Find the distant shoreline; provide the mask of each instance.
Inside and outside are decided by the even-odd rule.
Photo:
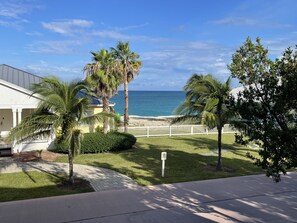
[[[163,116],[145,116],[133,115],[129,115],[129,126],[166,126],[170,125],[172,120],[177,117],[178,117],[177,115]],[[121,116],[121,120],[123,120],[123,116]]]

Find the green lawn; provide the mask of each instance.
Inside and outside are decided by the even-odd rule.
[[[223,135],[223,149],[228,149],[231,151],[223,153],[223,171],[215,171],[217,156],[208,156],[202,155],[217,151],[217,135],[201,135],[191,136],[169,137],[138,138],[135,148],[117,153],[83,154],[75,158],[74,162],[76,163],[89,165],[108,168],[118,171],[129,176],[142,185],[149,185],[199,180],[226,177],[263,173],[262,170],[254,165],[252,160],[248,159],[245,155],[247,151],[256,156],[258,152],[252,151],[245,147],[234,144],[234,134],[227,134]],[[165,177],[161,178],[161,164],[160,155],[162,151],[166,151],[167,155]],[[67,156],[61,156],[58,161],[63,162],[67,162]]]
[[[61,182],[65,182],[65,178],[58,176],[41,172],[31,171],[33,172],[25,172],[2,174],[0,176],[0,202],[18,200],[35,198],[44,197],[64,195],[71,194],[87,192],[94,191],[88,183],[89,182],[82,181],[76,186],[73,188],[66,184],[62,184]]]

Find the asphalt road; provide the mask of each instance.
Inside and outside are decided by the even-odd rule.
[[[6,223],[15,222],[29,223],[34,222],[82,222],[89,223],[93,222],[132,223],[174,223],[207,222],[278,222],[297,222],[297,173],[290,173],[284,177],[280,183],[274,183],[271,179],[261,175],[229,178],[172,184],[146,187],[138,187],[134,189],[113,190],[74,195],[0,203],[0,222]]]

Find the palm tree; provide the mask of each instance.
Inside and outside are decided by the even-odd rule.
[[[222,139],[222,129],[223,127],[231,117],[231,110],[228,108],[230,91],[230,77],[224,84],[214,78],[212,75],[206,75],[206,76],[194,74],[188,81],[184,88],[186,94],[186,98],[184,102],[177,108],[177,114],[183,115],[175,119],[174,122],[177,122],[189,120],[204,124],[211,128],[217,127],[218,133],[218,155],[217,168],[219,171],[222,167],[221,149]]]
[[[129,117],[128,110],[128,86],[129,82],[133,80],[135,75],[139,73],[142,63],[139,59],[138,61],[139,55],[134,52],[131,51],[129,46],[129,42],[124,43],[120,41],[117,46],[116,48],[111,48],[111,52],[113,53],[114,57],[117,61],[119,61],[122,66],[121,73],[123,77],[124,90],[125,98],[125,102],[124,123],[124,131],[127,132],[128,130]]]
[[[90,103],[89,97],[83,97],[81,98],[77,97],[79,91],[83,91],[84,93],[88,93],[89,89],[84,83],[80,82],[64,83],[53,77],[43,78],[41,82],[33,86],[33,94],[39,95],[42,99],[37,108],[32,114],[23,119],[21,123],[12,129],[8,137],[9,141],[21,141],[33,139],[34,137],[42,135],[50,135],[54,133],[60,132],[61,136],[61,140],[65,141],[68,146],[69,176],[69,181],[72,185],[74,183],[73,170],[73,158],[80,150],[80,141],[81,131],[78,127],[82,124],[90,124],[102,120],[103,114],[96,114],[89,117],[86,112]]]
[[[122,77],[119,71],[119,67],[117,61],[113,57],[111,53],[104,49],[99,50],[101,51],[95,52],[91,52],[93,58],[94,63],[87,64],[84,68],[84,72],[86,72],[86,82],[90,85],[92,89],[94,89],[96,95],[102,100],[103,106],[103,112],[109,112],[109,99],[113,96],[118,92],[118,87],[122,81]],[[104,133],[107,134],[108,130],[108,118],[104,118],[103,125]]]

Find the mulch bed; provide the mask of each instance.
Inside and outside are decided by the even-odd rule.
[[[37,161],[42,161],[40,160],[47,161],[54,161],[61,155],[56,153],[44,150],[42,151],[32,151],[17,153],[13,154],[13,159],[16,161],[24,162]]]

